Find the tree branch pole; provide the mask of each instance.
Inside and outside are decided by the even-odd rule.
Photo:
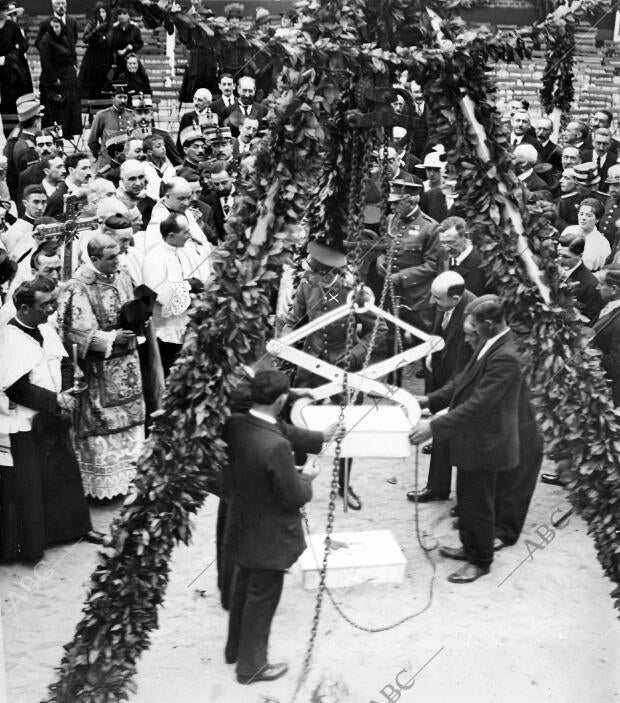
[[[503,218],[507,225],[512,223],[517,233],[517,252],[523,263],[529,278],[536,286],[545,303],[550,304],[550,289],[543,281],[541,272],[532,255],[525,233],[521,214],[511,201],[507,187],[502,181],[498,179],[498,191],[504,197],[503,210]],[[477,119],[474,112],[474,104],[470,96],[464,95],[459,102],[463,114],[469,123],[477,139],[476,151],[479,157],[484,164],[491,162],[490,153],[486,143],[487,137],[483,126]]]

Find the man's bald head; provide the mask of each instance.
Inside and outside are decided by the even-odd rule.
[[[122,201],[115,197],[107,197],[100,201],[97,207],[96,214],[97,218],[100,223],[104,222],[109,216],[118,214],[121,215],[128,216],[128,208]]]
[[[431,302],[436,305],[439,310],[445,312],[453,309],[460,301],[465,290],[465,282],[463,277],[455,271],[446,271],[439,274],[433,281],[431,287]]]
[[[87,252],[93,266],[100,273],[108,276],[113,274],[118,271],[120,248],[115,239],[106,234],[96,233],[90,240],[87,245]]]
[[[168,189],[164,197],[164,200],[168,208],[174,212],[179,212],[184,213],[190,205],[192,191],[190,185],[186,179],[178,176],[170,178],[168,185]]]

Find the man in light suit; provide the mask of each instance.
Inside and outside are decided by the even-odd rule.
[[[269,664],[267,658],[268,639],[272,620],[281,595],[284,572],[295,562],[306,548],[299,509],[312,498],[312,481],[319,473],[314,467],[298,472],[294,466],[292,448],[277,419],[287,400],[289,389],[288,377],[280,371],[262,370],[257,372],[250,384],[253,403],[248,413],[231,415],[226,425],[224,439],[228,446],[229,464],[224,473],[222,490],[228,506],[223,545],[224,555],[235,563],[230,605],[229,627],[225,658],[228,663],[237,663],[237,682],[244,684],[278,679],[288,671],[287,664]],[[322,441],[344,436],[344,428],[333,427],[324,433],[316,433],[316,452],[320,451]]]
[[[428,407],[434,413],[447,407],[448,413],[418,423],[410,435],[411,444],[418,444],[430,438],[448,442],[450,462],[458,468],[457,494],[459,509],[459,534],[462,546],[458,548],[442,547],[439,552],[445,557],[466,562],[463,567],[447,578],[454,583],[470,583],[489,573],[494,551],[497,487],[499,473],[516,469],[520,463],[519,408],[523,383],[520,360],[504,316],[501,300],[495,295],[485,295],[471,303],[466,312],[466,318],[483,343],[460,374],[442,388],[418,399],[422,407]]]
[[[465,309],[476,297],[466,289],[463,277],[454,271],[445,271],[434,279],[431,288],[431,300],[435,306],[435,316],[431,333],[442,337],[445,342],[444,348],[432,354],[430,361],[427,365],[426,392],[429,393],[442,387],[463,369],[472,355],[472,349],[465,339],[463,327]],[[448,499],[450,494],[452,470],[447,443],[434,442],[426,487],[421,492],[411,491],[406,494],[409,501],[416,502],[425,502]]]

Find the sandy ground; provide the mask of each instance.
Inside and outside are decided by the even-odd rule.
[[[413,460],[362,460],[354,470],[354,484],[365,501],[361,513],[337,511],[336,531],[391,528],[408,560],[404,584],[368,584],[334,591],[337,600],[352,619],[370,627],[383,627],[423,608],[432,596],[430,609],[395,629],[374,635],[351,628],[326,600],[309,683],[296,700],[329,703],[388,701],[440,703],[456,698],[466,703],[612,703],[620,700],[620,632],[609,594],[613,585],[603,575],[583,522],[575,517],[541,549],[527,553],[526,536],[541,544],[534,528],[550,524],[551,515],[567,507],[562,489],[539,484],[521,543],[497,554],[491,574],[470,585],[452,585],[445,578],[457,565],[431,551],[437,578],[416,540],[413,506],[403,495],[413,484]],[[219,605],[216,583],[214,535],[217,499],[210,497],[196,519],[193,544],[176,549],[169,588],[158,629],[138,668],[138,691],[131,703],[290,703],[310,628],[316,594],[302,589],[294,575],[288,575],[282,600],[273,625],[270,650],[272,661],[289,661],[292,672],[280,681],[242,687],[234,681],[234,667],[225,664],[222,656],[228,618]],[[50,549],[36,570],[17,566],[0,568],[8,703],[36,703],[42,700],[62,654],[62,645],[71,638],[96,557],[96,547],[85,543]],[[420,525],[425,545],[458,544],[449,515],[450,501],[420,505]],[[313,532],[323,531],[327,506],[329,461],[325,458],[308,514]],[[104,528],[116,510],[112,507],[93,509],[95,527]],[[312,697],[311,692],[321,681],[332,697]],[[420,456],[420,475],[425,475],[429,458]],[[395,679],[410,688],[398,689]]]

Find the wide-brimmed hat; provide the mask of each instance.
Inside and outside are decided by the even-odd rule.
[[[422,169],[431,168],[440,169],[444,169],[446,166],[445,156],[442,150],[434,150],[425,155],[425,156],[422,164],[416,164],[416,168]]]
[[[574,180],[578,185],[587,187],[596,185],[601,181],[600,177],[598,174],[598,169],[595,162],[585,162],[587,163],[578,164],[573,166],[574,176]]]
[[[40,115],[44,112],[44,108],[34,93],[28,93],[19,97],[16,102],[16,109],[19,122],[24,122],[38,115]]]

